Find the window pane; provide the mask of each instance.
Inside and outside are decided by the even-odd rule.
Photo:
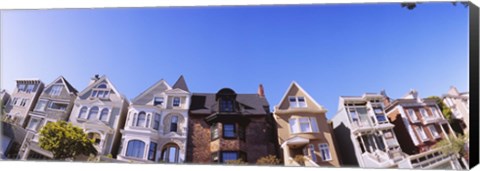
[[[106,84],[101,84],[96,87],[98,88],[107,88]]]
[[[309,120],[308,118],[301,118],[299,119],[301,132],[312,132],[310,125]]]
[[[316,162],[317,160],[314,148],[314,145],[313,144],[309,144],[309,151],[311,159]]]
[[[150,145],[149,149],[148,160],[155,161],[155,157],[156,153],[157,144],[153,142],[151,142]]]
[[[173,100],[173,106],[177,107],[180,106],[180,98],[178,97],[174,97]]]
[[[310,120],[313,131],[314,132],[319,132],[319,129],[317,124],[316,119],[315,117],[311,117]]]
[[[139,158],[143,158],[144,151],[145,147],[145,143],[141,141],[137,140],[130,140],[127,147],[127,152],[126,156],[134,157]]]
[[[155,114],[154,116],[155,118],[154,119],[154,123],[153,127],[156,131],[157,130],[159,129],[160,119],[160,115],[159,114]]]
[[[177,148],[175,147],[170,147],[169,150],[168,161],[171,162],[177,162],[176,158],[177,152]]]
[[[170,128],[170,132],[177,132],[178,124],[178,116],[172,116],[171,121]]]
[[[223,128],[224,137],[235,137],[235,131],[234,124],[225,124],[224,123]]]
[[[145,112],[140,112],[138,115],[138,119],[136,125],[136,126],[145,127],[145,124],[146,116]]]
[[[104,109],[103,109],[100,116],[100,120],[103,121],[107,121],[108,119],[108,114],[109,110],[106,108]]]
[[[306,107],[307,106],[305,101],[304,97],[298,97],[298,106],[301,107]]]
[[[96,119],[97,117],[98,109],[99,111],[98,107],[94,106],[96,107],[91,108],[87,119]]]
[[[37,126],[38,126],[39,120],[35,119],[32,118],[28,127],[28,129],[33,130],[37,131],[36,130]]]
[[[85,118],[85,116],[87,112],[87,107],[82,107],[80,110],[79,115],[78,113],[78,118]]]
[[[35,111],[44,111],[47,103],[47,101],[43,100],[39,100],[35,108]]]
[[[238,159],[238,155],[237,152],[222,152],[222,161],[225,163],[230,160],[236,160]]]
[[[162,105],[164,100],[164,98],[162,97],[155,97],[154,100],[154,105]]]
[[[293,118],[289,119],[289,121],[290,129],[291,133],[297,133],[299,132],[296,120],[295,118]]]

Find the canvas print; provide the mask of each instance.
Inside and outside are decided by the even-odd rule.
[[[343,167],[456,170],[469,168],[470,127],[469,112],[469,3],[434,2],[428,3],[390,3],[216,6],[21,10],[5,10],[1,11],[1,138],[1,159],[5,161],[40,161],[166,164],[253,165],[339,168]]]

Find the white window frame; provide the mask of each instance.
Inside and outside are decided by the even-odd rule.
[[[320,132],[318,126],[318,124],[315,117],[291,117],[289,120],[290,133],[292,134],[301,133],[318,133]],[[303,131],[302,132],[300,119],[308,119],[309,131]]]
[[[159,96],[153,98],[153,105],[156,106],[163,106],[165,102],[165,101],[164,97],[157,97]],[[161,99],[161,103],[156,105],[155,104],[157,100],[155,99]]]
[[[308,150],[310,154],[311,159],[315,162],[317,162],[317,157],[315,153],[315,145],[313,144],[309,144],[308,146]]]
[[[34,109],[34,111],[37,111],[44,112],[47,106],[48,106],[48,102],[50,101],[43,99],[39,99]],[[42,103],[40,102],[45,102],[43,107],[41,108],[39,108],[39,105]]]
[[[416,131],[420,138],[423,142],[429,140],[429,139],[424,129],[422,128],[424,127],[418,126],[420,127],[415,127],[415,131]],[[425,138],[423,137],[424,135],[425,137]]]
[[[326,143],[322,143],[318,144],[318,145],[320,153],[320,157],[322,158],[322,161],[328,161],[332,160],[330,149],[329,150],[329,145]],[[322,153],[324,150],[326,155],[327,153],[326,158],[323,157],[323,153]]]
[[[68,104],[66,103],[62,103],[51,101],[49,101],[49,103],[47,105],[48,108],[53,110],[62,111],[66,111],[68,107]],[[66,105],[65,110],[52,108],[53,103],[61,104]]]
[[[412,121],[418,121],[419,120],[418,116],[417,116],[415,111],[412,109],[407,109],[407,112]]]
[[[432,136],[432,137],[439,138],[440,136],[440,134],[436,128],[435,125],[429,125],[428,127],[430,132]],[[436,134],[437,135],[434,134],[435,132]],[[432,129],[433,127],[433,131]]]
[[[419,110],[421,114],[422,117],[425,118],[425,119],[430,117],[428,114],[427,110],[423,108],[420,108]]]
[[[439,114],[439,113],[436,109],[435,107],[430,107],[431,113],[432,111],[433,116],[437,117],[441,117]]]
[[[290,107],[295,108],[306,108],[307,106],[306,98],[303,96],[289,96],[288,98],[290,106]],[[299,102],[301,101],[298,99],[303,99],[303,102]],[[294,99],[296,101],[290,101]]]
[[[47,93],[51,96],[59,96],[61,93],[63,89],[63,85],[53,85],[50,89],[49,93]],[[55,89],[55,88],[59,88],[60,89]]]
[[[99,120],[104,122],[108,122],[110,119],[111,110],[109,108],[105,107],[100,110],[99,111],[98,118]],[[107,113],[106,120],[101,120],[101,118],[102,112],[106,109],[109,111]]]
[[[40,118],[36,118],[32,117],[30,120],[30,121],[27,127],[28,130],[37,131],[38,128],[40,124],[41,120]],[[34,120],[38,121],[37,122],[35,126],[34,127],[33,129],[32,126],[32,121]]]
[[[179,97],[173,97],[172,100],[172,107],[181,107],[181,98]],[[175,105],[175,100],[178,99],[178,106]]]

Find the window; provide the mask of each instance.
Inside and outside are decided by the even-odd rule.
[[[178,156],[179,150],[178,146],[171,144],[169,145],[167,145],[166,148],[163,149],[162,154],[162,159],[164,162],[171,163],[177,163],[178,161]]]
[[[317,160],[317,158],[315,152],[314,145],[313,144],[309,144],[309,148],[308,148],[310,155],[311,159],[316,162]]]
[[[221,99],[220,102],[220,111],[223,112],[232,112],[234,111],[233,104],[233,100],[229,99]]]
[[[384,133],[384,137],[387,139],[393,138],[393,135],[391,131],[385,131]]]
[[[290,107],[295,107],[293,108],[300,107],[307,107],[305,100],[305,98],[300,96],[296,97],[298,96],[291,96],[289,97]]]
[[[320,144],[319,145],[320,153],[323,161],[327,161],[331,160],[331,156],[328,144],[326,143],[322,143]]]
[[[429,125],[428,127],[433,137],[437,138],[440,137],[440,136],[435,126],[433,125]]]
[[[87,112],[87,106],[86,108],[85,106],[81,108],[79,114],[78,113],[78,118],[85,118],[85,116]]]
[[[148,158],[146,159],[153,161],[155,161],[156,152],[157,144],[158,143],[151,142],[149,148]]]
[[[36,85],[30,84],[28,86],[27,84],[26,92],[29,93],[34,91],[34,86]]]
[[[173,100],[173,106],[175,107],[179,107],[180,105],[180,97],[174,97]]]
[[[38,123],[39,125],[40,120],[36,118],[32,118],[30,121],[30,123],[27,129],[35,131],[37,131]]]
[[[109,94],[110,90],[93,90],[91,96],[91,97],[105,99],[109,98]]]
[[[97,106],[95,106],[91,108],[88,115],[87,119],[90,119],[88,120],[92,119],[97,118],[97,116],[99,109]]]
[[[153,129],[158,130],[159,130],[160,122],[160,118],[161,118],[160,114],[156,113],[155,112],[154,119]]]
[[[68,105],[68,104],[61,103],[51,102],[53,101],[50,102],[48,107],[52,109],[58,110],[62,110],[65,111]]]
[[[144,155],[145,143],[139,140],[130,140],[128,143],[127,149],[126,156],[138,158],[143,158]]]
[[[420,137],[423,141],[428,140],[428,138],[423,128],[421,127],[417,127],[415,128]]]
[[[440,117],[439,113],[437,112],[436,108],[432,107],[429,109],[431,109],[433,116]]]
[[[22,99],[20,103],[20,106],[23,106],[21,107],[25,106],[28,101],[28,99]]]
[[[315,117],[303,117],[299,118],[291,118],[289,119],[290,129],[291,133],[304,133],[315,132],[319,132],[318,126]]]
[[[49,95],[53,96],[57,96],[60,95],[61,91],[62,91],[63,85],[56,85],[52,86],[49,92]]]
[[[235,130],[235,124],[223,124],[223,137],[228,138],[232,138],[236,137]]]
[[[89,139],[93,139],[94,141],[94,145],[99,145],[101,141],[101,137],[100,134],[92,132],[90,133],[88,133],[88,137]]]
[[[17,105],[18,98],[14,97],[16,98],[12,98],[14,99],[11,101],[11,104],[12,106]]]
[[[429,116],[427,112],[423,107],[422,109],[421,107],[420,112],[423,118],[428,118]]]
[[[154,97],[154,106],[161,105],[163,104],[164,100],[164,98],[162,97]]]
[[[27,85],[23,84],[19,84],[18,87],[18,92],[26,91],[25,90],[25,86]]]
[[[349,112],[352,119],[352,122],[358,121],[358,115],[355,109],[356,108],[349,108]]]
[[[45,107],[46,107],[48,101],[46,100],[39,100],[37,103],[36,107],[35,107],[34,111],[45,111]]]
[[[100,83],[97,87],[97,88],[102,89],[106,89],[107,87],[107,85],[103,83],[101,85]]]
[[[216,151],[214,154],[213,152],[211,156],[212,158],[212,162],[215,163],[219,162],[219,159],[218,154]]]
[[[104,122],[108,121],[108,117],[109,109],[108,108],[104,108],[101,112],[100,116],[100,120],[102,121],[106,121]]]
[[[214,140],[218,138],[219,136],[218,125],[219,124],[216,123],[212,124],[210,130],[211,128],[211,140]]]
[[[177,132],[178,124],[178,116],[173,116],[171,117],[170,128],[170,132]]]
[[[222,152],[222,158],[221,162],[225,163],[230,160],[237,160],[238,158],[239,157],[237,152]]]
[[[414,121],[418,120],[418,119],[413,109],[408,109],[407,111],[411,119]]]
[[[143,112],[141,112],[138,114],[138,118],[136,122],[136,126],[145,127],[145,124],[146,116],[145,112],[141,111]]]

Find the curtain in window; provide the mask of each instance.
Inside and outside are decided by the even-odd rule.
[[[96,119],[97,117],[97,116],[99,109],[99,108],[95,106],[91,108],[89,113],[88,116],[87,120],[88,119]]]
[[[145,146],[145,143],[139,140],[130,140],[127,147],[127,151],[126,156],[139,158],[143,158]]]

